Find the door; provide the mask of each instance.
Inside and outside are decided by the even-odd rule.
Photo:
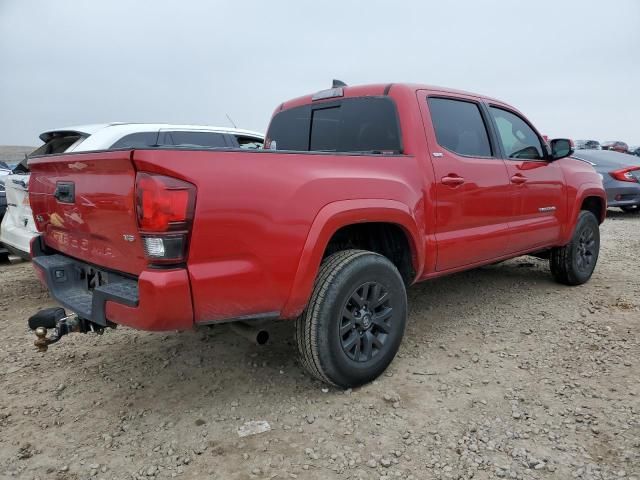
[[[497,106],[490,106],[489,110],[496,129],[500,145],[503,152],[511,186],[511,204],[513,208],[508,254],[557,243],[561,234],[561,227],[567,214],[565,182],[562,171],[558,163],[549,161],[546,149],[539,135],[519,114]]]
[[[510,183],[505,162],[497,154],[489,138],[486,114],[475,100],[460,96],[428,96],[424,93],[419,99],[425,120],[425,127],[435,178],[434,191],[436,219],[435,235],[437,247],[436,270],[440,271],[458,268],[499,257],[505,253],[507,246],[509,223],[512,208],[509,202]]]

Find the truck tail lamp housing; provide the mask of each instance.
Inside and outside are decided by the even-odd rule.
[[[640,166],[633,166],[610,172],[610,176],[619,181],[631,182],[636,183],[640,183]]]
[[[196,193],[196,188],[193,184],[167,176],[142,172],[136,174],[136,210],[138,225],[143,243],[145,255],[152,264],[159,264],[163,265],[181,263],[185,261],[189,237],[193,221]]]

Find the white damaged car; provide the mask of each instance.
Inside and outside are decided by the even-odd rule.
[[[256,132],[232,128],[192,125],[125,123],[109,123],[88,125],[51,130],[41,134],[40,138],[44,143],[34,151],[14,169],[12,173],[3,177],[6,192],[7,208],[0,227],[0,242],[13,254],[28,259],[30,254],[30,241],[37,233],[29,201],[28,189],[30,176],[27,163],[28,157],[75,152],[97,151],[112,149],[147,148],[166,146],[182,146],[192,148],[226,148],[259,149],[263,147],[264,136]]]

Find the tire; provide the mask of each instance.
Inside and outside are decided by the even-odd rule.
[[[407,313],[407,302],[405,286],[398,269],[384,256],[364,250],[346,250],[332,254],[324,260],[320,268],[308,306],[296,322],[296,339],[301,363],[309,373],[320,380],[339,387],[348,388],[365,384],[377,378],[389,365],[398,351],[405,329]]]
[[[640,211],[640,205],[631,205],[627,206],[624,206],[620,207],[623,212],[628,213],[639,213]]]
[[[596,265],[599,253],[600,242],[599,225],[598,221],[593,213],[589,211],[581,211],[570,243],[562,247],[558,247],[551,250],[550,261],[550,269],[555,280],[560,283],[571,286],[580,285],[588,281],[591,277]]]

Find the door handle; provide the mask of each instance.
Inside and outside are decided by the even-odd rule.
[[[465,179],[462,177],[453,174],[448,176],[442,177],[441,182],[446,185],[448,185],[454,187],[458,186],[464,183]]]
[[[528,178],[523,175],[518,173],[518,174],[513,175],[511,178],[511,182],[515,184],[522,184],[526,182],[527,182]]]
[[[75,199],[75,187],[73,182],[58,182],[55,190],[53,195],[59,202],[64,203],[74,203]]]

